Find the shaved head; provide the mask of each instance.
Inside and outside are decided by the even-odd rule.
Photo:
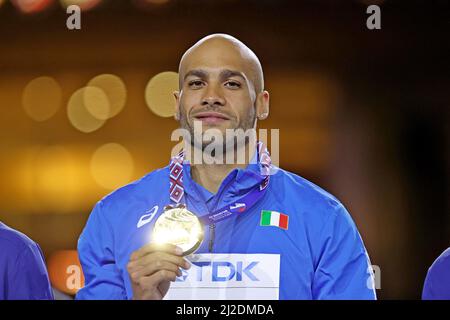
[[[201,39],[185,52],[180,61],[179,68],[179,91],[174,92],[176,102],[175,119],[179,121],[181,127],[189,131],[192,143],[196,139],[194,123],[200,124],[203,133],[210,129],[219,130],[224,137],[223,144],[225,149],[227,139],[226,134],[227,130],[235,131],[239,129],[245,131],[256,128],[257,121],[265,119],[268,115],[269,109],[269,93],[264,89],[263,74],[261,64],[257,56],[244,44],[234,37],[224,34],[213,34]],[[204,147],[210,142],[205,142]]]
[[[264,82],[262,66],[258,58],[252,50],[239,40],[227,34],[212,34],[201,39],[186,51],[180,60],[179,69],[179,85],[181,90],[184,77],[192,65],[200,59],[206,59],[213,60],[217,59],[228,60],[239,63],[241,68],[255,90],[255,94],[262,92],[264,88]]]

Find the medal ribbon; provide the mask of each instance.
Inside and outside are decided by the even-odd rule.
[[[241,213],[245,212],[261,199],[265,195],[270,178],[271,161],[269,153],[267,149],[262,142],[258,142],[257,147],[258,157],[258,161],[260,165],[261,173],[264,178],[259,187],[254,188],[248,193],[237,201],[229,205],[223,207],[199,218],[205,225],[213,224]],[[170,199],[173,205],[185,204],[184,199],[183,171],[184,153],[182,150],[178,155],[172,158],[170,162]]]

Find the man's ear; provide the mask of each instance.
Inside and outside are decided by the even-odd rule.
[[[180,98],[180,92],[178,91],[174,91],[173,94],[175,98],[175,108],[174,119],[178,121],[180,120],[180,102],[179,104]]]
[[[258,120],[263,120],[267,118],[269,114],[269,103],[270,97],[269,92],[264,90],[257,95],[256,102],[256,113]]]

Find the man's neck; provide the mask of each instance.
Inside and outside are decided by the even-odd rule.
[[[235,160],[233,164],[196,164],[191,166],[191,175],[193,180],[204,187],[204,188],[213,193],[217,193],[219,189],[221,184],[228,174],[232,171],[237,168],[246,168],[249,162],[249,158],[252,158],[254,150],[250,155],[250,157],[245,157],[245,163],[238,164],[236,160],[236,156],[241,150],[237,151],[239,152],[235,152]],[[248,155],[248,145],[245,145],[245,155]],[[223,156],[226,158],[226,155]]]

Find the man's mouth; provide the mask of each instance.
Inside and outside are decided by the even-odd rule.
[[[202,121],[202,123],[209,125],[219,124],[230,119],[229,117],[221,113],[215,112],[202,112],[195,115],[194,116],[195,120]]]

